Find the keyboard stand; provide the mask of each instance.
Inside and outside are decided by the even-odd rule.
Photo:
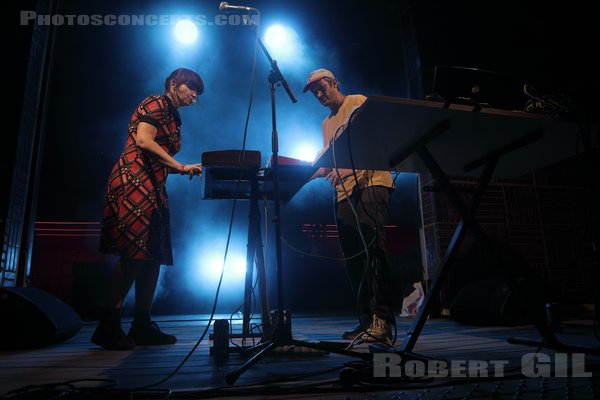
[[[451,105],[428,101],[372,96],[353,114],[346,127],[335,139],[335,146],[331,145],[314,161],[314,166],[380,170],[392,170],[417,173],[431,173],[448,197],[450,203],[461,218],[438,268],[438,273],[412,325],[399,348],[394,351],[409,358],[420,359],[425,358],[412,352],[432,308],[432,299],[438,295],[466,234],[469,230],[501,261],[506,258],[484,231],[475,216],[482,195],[493,177],[516,177],[574,155],[579,126],[575,123],[544,115],[505,110],[487,109],[462,105]],[[518,272],[510,262],[503,262],[505,277],[510,288],[520,300],[542,338],[541,343],[509,337],[508,342],[548,347],[559,350],[600,355],[600,349],[561,343],[545,320],[543,307],[536,307],[535,299],[517,283]],[[467,205],[454,185],[450,181],[448,175],[477,176],[479,181]]]

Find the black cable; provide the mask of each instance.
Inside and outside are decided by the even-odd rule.
[[[329,373],[343,368],[343,366],[338,366],[323,370],[301,374],[279,377],[253,384],[244,385],[235,387],[229,386],[218,387],[204,390],[190,391],[185,392],[180,396],[176,394],[172,398],[178,399],[187,398],[200,398],[205,396],[210,397],[217,395],[229,395],[231,396],[239,394],[250,393],[254,394],[254,390],[259,393],[271,392],[273,395],[289,386],[274,386],[275,384],[288,382],[299,381],[304,379]],[[307,385],[313,387],[317,385],[315,382],[303,382],[294,387],[303,387]],[[337,379],[328,380],[328,382],[338,381]]]
[[[516,366],[505,371],[504,376],[472,377],[447,379],[435,382],[435,378],[425,376],[421,378],[409,378],[405,377],[397,378],[380,378],[377,382],[370,373],[371,364],[358,362],[348,363],[343,367],[365,373],[362,377],[358,376],[356,380],[344,385],[343,379],[331,379],[305,382],[293,385],[275,385],[280,378],[255,384],[234,387],[230,386],[213,388],[201,391],[195,391],[175,392],[171,398],[183,399],[190,398],[200,398],[231,397],[241,395],[246,396],[250,395],[259,396],[313,394],[341,393],[354,392],[363,393],[367,392],[386,391],[397,389],[414,390],[438,388],[471,384],[478,384],[488,382],[503,381],[519,379],[530,379],[521,373],[510,373],[520,371],[522,367]],[[600,365],[594,364],[585,366],[599,369]],[[330,372],[341,367],[319,372],[322,373]],[[282,378],[282,382],[288,382],[286,378]]]
[[[118,381],[111,379],[79,379],[62,382],[58,382],[36,385],[30,385],[17,389],[12,390],[4,394],[0,399],[4,400],[23,399],[42,399],[47,400],[64,396],[67,393],[74,393],[82,389],[79,389],[73,384],[83,382],[104,382],[107,384],[99,388],[90,388],[90,390],[95,390],[100,391],[109,389],[118,384]]]
[[[353,110],[348,119],[347,126],[346,124],[348,151],[349,159],[353,173],[354,178],[356,187],[360,193],[360,185],[356,171],[355,164],[353,159],[352,152],[350,136],[350,124],[352,120],[355,113],[361,107],[358,107]],[[359,196],[358,199],[363,211],[373,222],[377,232],[377,223],[376,219],[368,213],[362,201],[362,196]],[[364,174],[362,178],[366,180],[366,185],[365,190],[369,189],[369,179],[368,174],[373,171],[368,170],[364,170]],[[370,200],[374,200],[371,197]]]
[[[229,341],[232,346],[239,348],[243,348],[246,337],[242,337],[242,344],[241,346],[234,342],[232,337],[233,333],[233,315],[237,312],[241,311],[242,307],[246,304],[246,301],[250,301],[250,299],[255,298],[254,294],[258,283],[258,276],[257,276],[251,289],[250,293],[246,296],[242,302],[230,315],[229,321],[230,335],[230,339]],[[255,259],[253,258],[252,266],[254,265]],[[249,320],[253,319],[251,313]],[[251,336],[253,340],[253,346],[254,344],[254,338]]]

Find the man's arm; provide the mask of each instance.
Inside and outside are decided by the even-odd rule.
[[[310,178],[309,180],[312,180],[318,178],[327,176],[331,171],[331,168],[319,168]]]

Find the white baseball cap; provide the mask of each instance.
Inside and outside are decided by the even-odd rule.
[[[318,69],[311,72],[308,77],[307,82],[304,87],[303,89],[303,93],[304,93],[309,90],[309,86],[313,83],[320,80],[321,79],[326,77],[334,79],[336,79],[332,72],[326,69]]]

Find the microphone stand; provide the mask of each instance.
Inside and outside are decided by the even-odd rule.
[[[268,76],[269,88],[270,88],[272,133],[271,139],[272,145],[272,164],[274,213],[273,220],[275,224],[276,266],[277,292],[278,301],[277,320],[278,322],[273,333],[273,338],[283,338],[287,341],[292,339],[290,322],[284,312],[283,271],[282,258],[280,204],[279,181],[278,138],[276,115],[276,98],[275,93],[277,85],[281,85],[285,90],[292,103],[296,103],[297,99],[289,87],[278,66],[277,61],[272,58],[260,38],[258,38],[258,43],[269,61],[271,68]]]
[[[234,384],[241,375],[261,358],[276,347],[287,346],[303,347],[355,357],[365,360],[371,360],[371,354],[350,351],[344,349],[345,343],[341,346],[331,343],[327,344],[306,342],[293,339],[291,328],[291,316],[284,311],[283,270],[281,248],[281,229],[280,206],[279,179],[278,140],[276,121],[276,102],[275,91],[277,86],[283,86],[290,99],[294,103],[298,102],[278,67],[276,60],[273,60],[260,38],[257,38],[259,45],[269,61],[271,68],[268,78],[271,96],[272,132],[272,166],[274,213],[273,219],[275,223],[276,247],[276,269],[278,306],[277,317],[271,339],[250,349],[258,352],[236,370],[227,374],[224,378],[228,384]]]

